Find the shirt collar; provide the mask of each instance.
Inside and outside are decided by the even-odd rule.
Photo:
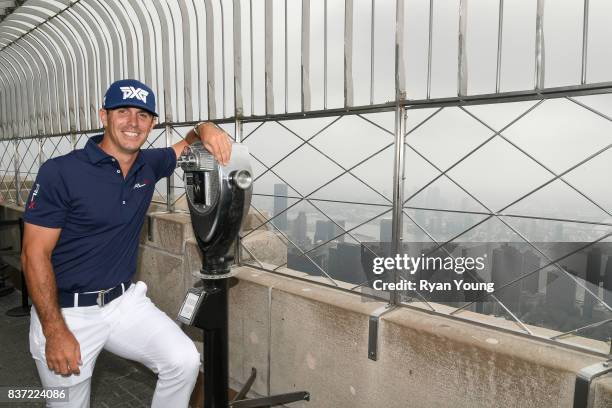
[[[112,159],[112,157],[105,152],[100,148],[98,144],[102,141],[103,134],[91,136],[87,142],[84,149],[88,157],[92,164],[97,164],[103,161]]]
[[[104,136],[103,134],[99,134],[91,137],[87,142],[84,149],[89,159],[92,164],[97,164],[106,161],[110,161],[114,158],[102,150],[99,146],[99,144],[102,140]],[[144,163],[140,150],[130,171],[132,173],[140,168]]]

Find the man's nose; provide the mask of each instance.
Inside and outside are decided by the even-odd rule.
[[[137,127],[138,125],[138,112],[130,111],[128,117],[128,122],[130,126]]]

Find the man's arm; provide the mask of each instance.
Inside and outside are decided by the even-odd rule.
[[[213,154],[214,158],[223,165],[228,165],[231,156],[232,142],[229,136],[221,129],[211,122],[202,122],[198,127],[199,138],[193,129],[191,130],[184,139],[172,146],[174,148],[177,159],[180,155],[185,147],[199,140],[201,140],[204,147]]]
[[[24,233],[21,257],[22,268],[26,279],[30,296],[38,314],[46,341],[46,356],[48,368],[59,374],[67,375],[80,373],[79,366],[81,362],[80,347],[78,342],[65,323],[58,304],[57,288],[51,260],[51,254],[59,238],[61,229],[41,227],[33,224],[25,223]]]

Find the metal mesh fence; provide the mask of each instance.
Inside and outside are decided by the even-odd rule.
[[[567,341],[571,334],[605,341],[609,335],[612,312],[610,306],[612,283],[612,225],[610,191],[603,179],[612,144],[606,95],[531,102],[408,110],[405,129],[401,253],[416,257],[437,254],[458,259],[477,255],[486,258],[484,270],[466,269],[461,278],[464,283],[493,283],[495,290],[490,293],[480,289],[453,290],[446,295],[433,295],[426,290],[402,291],[398,302],[479,321],[482,314],[516,324],[517,329],[528,334]],[[245,123],[243,142],[250,147],[255,175],[253,210],[259,221],[241,237],[243,263],[319,282],[391,301],[390,291],[374,290],[373,282],[381,277],[372,274],[372,258],[388,256],[392,240],[394,111],[297,120]],[[420,271],[414,276],[405,273],[387,280],[427,278],[430,283],[443,284],[448,277]],[[534,137],[547,143],[534,143]]]
[[[467,270],[462,277],[465,282],[493,282],[495,291],[459,290],[447,297],[434,297],[425,290],[401,291],[397,303],[474,320],[485,314],[502,323],[508,321],[527,334],[566,342],[576,338],[607,339],[612,319],[612,200],[605,178],[609,165],[612,145],[609,95],[595,95],[536,101],[407,110],[404,120],[402,221],[400,253],[415,256],[439,254],[456,259],[474,254],[488,259],[484,271]],[[392,240],[394,154],[396,145],[395,110],[324,117],[241,123],[241,141],[249,147],[255,179],[252,211],[258,222],[241,236],[242,263],[391,301],[391,291],[373,290],[372,258],[387,256]],[[24,205],[40,165],[46,160],[83,147],[90,134],[0,141],[1,200]],[[182,175],[180,170],[157,184],[153,200],[167,208],[186,210]],[[153,130],[144,147],[166,147],[185,137],[191,126],[178,124]],[[233,138],[236,125],[220,124]],[[387,281],[415,277],[400,273],[398,277],[387,276]],[[444,277],[427,276],[429,282],[444,283]]]

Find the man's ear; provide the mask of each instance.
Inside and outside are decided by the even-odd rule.
[[[108,127],[107,126],[108,120],[107,116],[108,114],[107,110],[102,108],[102,109],[99,110],[99,117],[102,123],[104,128]]]
[[[150,132],[151,132],[157,123],[157,117],[155,116],[153,116],[151,123],[151,125],[149,131]]]

